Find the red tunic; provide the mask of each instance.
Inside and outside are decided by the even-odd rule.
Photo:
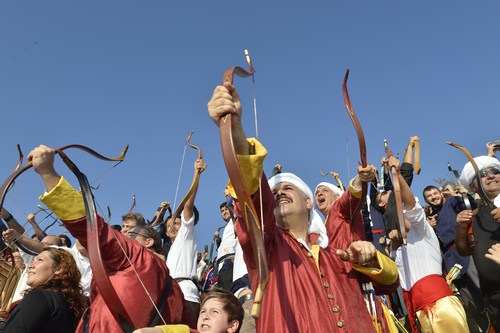
[[[97,224],[99,228],[101,253],[104,264],[108,269],[110,280],[125,308],[134,321],[140,323],[137,328],[149,326],[156,313],[154,308],[139,280],[111,232],[115,233],[128,256],[134,264],[135,269],[155,302],[158,305],[169,275],[169,271],[165,262],[159,257],[136,241],[128,238],[112,229],[99,216]],[[91,301],[89,323],[89,332],[122,332],[120,325],[115,319],[98,289],[96,287],[95,280],[92,278],[90,297]],[[167,323],[184,323],[196,327],[193,319],[184,306],[183,295],[176,281],[172,280],[171,290],[163,307],[162,315]],[[85,247],[87,246],[86,237],[86,218],[73,221],[63,221],[64,225],[71,233]],[[77,332],[82,332],[82,320],[79,325]]]
[[[265,177],[263,177],[262,186],[265,239],[264,237],[269,269],[269,281],[262,304],[260,319],[256,321],[258,331],[263,333],[274,332],[295,332],[299,333],[336,332],[360,332],[367,333],[375,331],[364,302],[356,276],[356,272],[350,269],[350,265],[341,261],[336,254],[334,248],[330,246],[319,251],[319,273],[312,254],[304,245],[296,240],[292,235],[276,226],[274,214],[274,199]],[[242,219],[240,206],[236,200],[236,212],[238,216],[236,227],[239,240],[242,246],[253,290],[255,290],[258,282],[258,275],[251,245],[245,223]],[[258,195],[254,195],[254,203],[258,206]]]
[[[332,206],[328,214],[325,225],[329,239],[329,244],[331,247],[343,249],[347,248],[354,240],[364,240],[366,239],[363,221],[361,212],[353,219],[351,219],[352,214],[361,200],[353,196],[350,191],[345,191],[337,201]]]

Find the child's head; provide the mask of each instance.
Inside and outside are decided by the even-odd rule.
[[[207,293],[201,305],[201,309],[198,320],[197,327],[198,331],[202,332],[219,333],[235,333],[239,332],[244,315],[244,312],[241,304],[237,298],[232,294],[222,289],[213,288]]]

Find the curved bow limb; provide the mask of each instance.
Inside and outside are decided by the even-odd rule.
[[[347,83],[349,74],[349,69],[347,69],[344,79],[342,87],[343,95],[345,106],[353,124],[355,128],[358,140],[360,152],[360,156],[361,164],[363,168],[367,166],[366,151],[366,144],[364,134],[360,123],[355,113],[351,103],[347,87]],[[367,191],[367,183],[362,182],[362,192],[360,200],[358,206],[356,207],[352,216],[354,216],[359,212],[366,201]]]
[[[181,201],[178,206],[175,210],[172,216],[172,221],[179,217],[185,205],[197,189],[201,173],[200,169],[196,169],[194,172],[193,180],[187,193]],[[199,147],[192,144],[190,142],[191,137],[194,131],[191,131],[189,135],[187,136],[186,140],[186,144],[192,148],[198,151],[198,155],[197,159],[202,159],[203,157],[202,151]]]
[[[117,321],[128,331],[132,332],[134,326],[130,316],[118,296],[108,276],[107,270],[102,260],[101,250],[99,244],[99,233],[97,225],[97,214],[94,199],[88,179],[68,157],[62,150],[58,149],[57,152],[68,167],[74,174],[78,180],[81,190],[86,212],[87,224],[87,250],[89,255],[89,259],[92,269],[92,273],[98,288],[112,313],[117,315]]]
[[[466,148],[462,146],[452,142],[448,141],[446,143],[458,149],[464,153],[471,164],[475,172],[475,178],[477,182],[478,186],[478,191],[477,191],[482,200],[485,205],[493,209],[497,208],[493,202],[486,194],[481,180],[480,171],[478,166],[472,155]]]
[[[220,137],[223,156],[227,171],[232,184],[237,196],[246,225],[249,233],[249,237],[252,245],[254,257],[257,261],[256,265],[259,276],[259,282],[254,297],[254,304],[252,310],[252,316],[257,320],[260,315],[261,304],[269,278],[269,274],[266,254],[262,234],[261,225],[254,205],[245,183],[243,174],[239,166],[234,146],[232,128],[232,115],[228,113],[225,117],[221,118],[219,125],[220,131]],[[249,71],[237,66],[228,69],[224,74],[222,82],[233,84],[235,74],[241,78],[250,77],[255,72],[247,51],[245,52],[249,66]]]
[[[10,187],[17,178],[26,171],[33,167],[32,162],[27,162],[23,167],[18,167],[9,175],[0,188],[0,210],[3,206],[4,201],[7,193]],[[126,155],[129,146],[127,145],[118,157],[112,158],[107,157],[102,155],[88,147],[78,144],[70,144],[56,149],[56,152],[61,151],[68,149],[73,148],[85,151],[93,156],[102,160],[109,161],[115,161],[119,162],[123,161]]]
[[[393,184],[397,214],[399,225],[399,227],[402,239],[404,245],[406,245],[406,238],[407,238],[402,203],[402,198],[399,180],[399,173],[395,167],[391,167],[391,176]],[[387,157],[391,157],[394,156],[393,152],[389,149],[388,144],[386,139],[384,139],[384,147]]]
[[[132,204],[128,212],[130,214],[132,213],[136,205],[136,197],[134,193],[132,195]]]

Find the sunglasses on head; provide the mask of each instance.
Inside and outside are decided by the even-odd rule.
[[[479,172],[481,178],[487,177],[490,173],[493,175],[498,175],[500,172],[500,170],[498,168],[494,167],[491,167],[483,169]]]

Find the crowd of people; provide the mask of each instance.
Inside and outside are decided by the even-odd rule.
[[[389,153],[381,159],[384,169],[379,173],[374,165],[360,166],[346,188],[329,182],[318,183],[314,191],[297,175],[282,170],[277,164],[269,179],[262,168],[267,151],[261,142],[246,136],[241,122],[242,108],[236,89],[229,83],[216,87],[208,104],[209,117],[218,125],[230,114],[233,142],[238,166],[244,179],[230,178],[220,210],[225,226],[214,231],[212,245],[197,253],[196,227],[199,217],[195,204],[198,182],[194,184],[178,211],[172,212],[169,202],[162,202],[151,221],[145,219],[141,213],[130,211],[122,216],[122,224],[111,226],[100,216],[91,216],[88,199],[54,169],[55,149],[42,145],[33,149],[28,157],[46,189],[39,199],[76,240],[74,246],[66,235],[48,235],[37,226],[34,213],[27,217],[36,233],[31,238],[5,207],[0,212],[3,225],[0,258],[0,332],[133,332],[137,333],[202,332],[479,332],[500,332],[500,208],[500,163],[495,155],[500,143],[488,144],[487,155],[478,157],[465,165],[456,183],[439,186],[429,185],[423,190],[421,203],[411,188],[415,165],[412,152],[419,142],[418,136],[411,136],[402,162]],[[200,157],[194,164],[195,173],[200,175],[207,166]],[[240,189],[243,181],[249,196]],[[258,208],[262,221],[254,214]]]

